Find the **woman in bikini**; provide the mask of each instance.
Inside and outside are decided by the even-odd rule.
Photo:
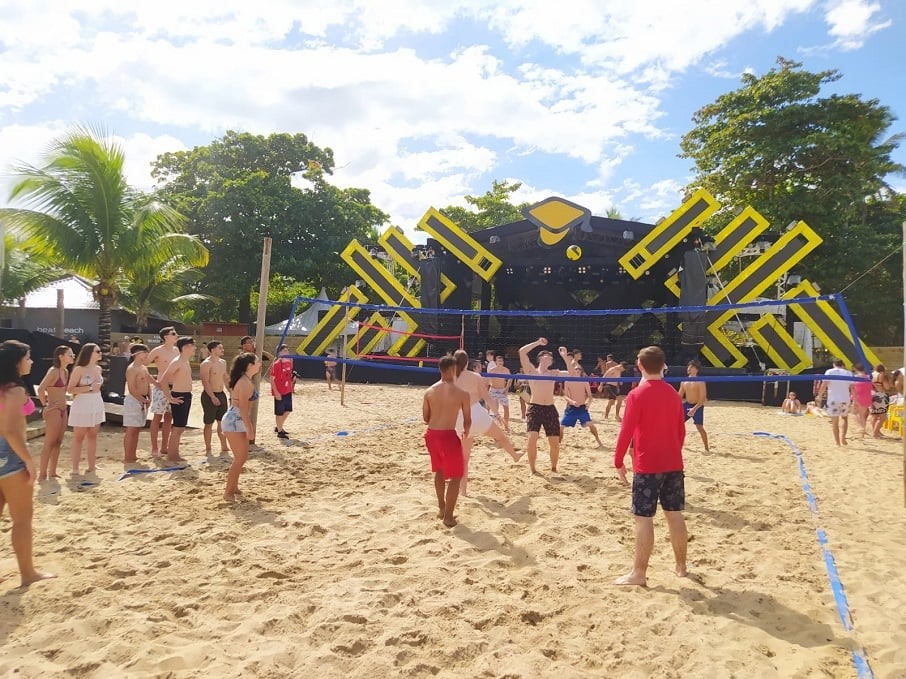
[[[26,443],[26,416],[34,412],[35,406],[24,385],[22,377],[30,372],[32,364],[29,345],[14,340],[9,340],[0,344],[0,516],[7,505],[12,522],[11,536],[23,587],[40,580],[56,576],[36,570],[33,563],[33,538],[32,527],[35,468]]]
[[[58,478],[57,465],[63,440],[67,427],[67,407],[66,394],[69,377],[69,368],[75,360],[75,353],[67,346],[59,346],[53,352],[53,364],[38,387],[37,395],[43,407],[43,418],[45,425],[45,431],[43,447],[41,454],[38,481],[44,481],[50,478]]]
[[[453,354],[456,361],[456,376],[454,383],[470,395],[472,424],[470,430],[470,435],[462,440],[464,471],[460,484],[460,491],[463,496],[467,496],[468,469],[471,450],[475,437],[485,434],[493,438],[501,448],[509,454],[513,460],[518,462],[523,454],[517,454],[513,445],[493,419],[492,415],[480,402],[490,403],[491,399],[485,380],[480,374],[466,369],[469,365],[468,353],[463,350],[458,350]],[[462,432],[461,414],[456,426],[458,432]]]
[[[224,498],[231,502],[242,496],[238,486],[239,477],[249,453],[249,442],[255,434],[250,415],[251,403],[260,397],[251,378],[260,370],[261,365],[253,353],[245,352],[236,356],[233,360],[228,381],[231,398],[231,406],[222,419],[221,426],[233,455],[233,460],[227,476]]]
[[[881,427],[886,421],[889,402],[889,395],[893,390],[893,382],[890,375],[883,364],[878,364],[872,374],[872,382],[873,390],[870,411],[873,418],[872,431],[874,438],[882,438],[881,431]]]
[[[102,371],[98,363],[102,355],[100,347],[93,343],[86,343],[80,350],[69,379],[68,392],[74,395],[67,423],[73,427],[72,445],[71,449],[72,475],[78,477],[83,440],[86,447],[88,464],[87,473],[94,473],[96,469],[96,459],[97,437],[100,426],[105,420],[105,408],[101,392],[103,380]]]

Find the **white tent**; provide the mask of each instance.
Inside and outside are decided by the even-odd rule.
[[[326,311],[330,309],[331,305],[318,302],[312,302],[309,307],[300,313],[298,307],[289,329],[286,335],[293,336],[307,336],[314,328],[318,323],[320,311]],[[282,335],[286,324],[286,319],[279,322],[265,327],[265,335]],[[317,296],[317,300],[329,300],[326,291],[323,287]]]

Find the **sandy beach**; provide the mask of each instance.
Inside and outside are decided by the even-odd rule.
[[[35,489],[35,563],[60,577],[20,590],[5,514],[0,523],[0,675],[22,677],[297,677],[316,670],[319,677],[857,677],[852,650],[864,655],[877,677],[906,677],[906,519],[900,440],[851,439],[846,448],[835,448],[827,419],[780,415],[773,407],[715,402],[705,412],[714,453],[705,457],[697,432],[688,424],[685,451],[690,578],[676,578],[664,519],[659,513],[648,588],[617,588],[611,583],[630,566],[634,537],[628,494],[613,469],[612,450],[618,424],[602,420],[604,401],[592,406],[607,450],[596,450],[590,433],[575,428],[566,434],[559,473],[550,474],[545,442],[539,453],[541,476],[530,477],[525,461],[515,464],[488,439],[480,439],[472,456],[470,494],[457,505],[458,526],[449,530],[438,521],[420,414],[422,387],[348,385],[345,405],[321,383],[306,381],[298,386],[294,412],[285,425],[295,440],[286,445],[275,436],[269,396],[262,399],[258,439],[267,451],[252,455],[240,483],[247,500],[230,506],[221,499],[228,461],[205,458],[201,429],[188,429],[183,438],[184,471],[141,474],[118,480],[122,472],[122,428],[102,427],[97,485],[66,477]],[[851,613],[852,630],[843,627],[816,531],[825,533]],[[783,439],[753,436],[753,431],[785,435],[800,452],[818,512],[810,511],[796,454]],[[512,420],[514,443],[525,449],[524,422]],[[147,430],[141,434],[139,458],[151,468]],[[68,471],[68,433],[59,470]],[[43,439],[35,439],[30,448],[37,457]],[[197,399],[192,421],[201,424]]]

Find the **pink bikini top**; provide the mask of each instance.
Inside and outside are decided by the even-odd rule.
[[[26,402],[21,408],[22,413],[24,416],[28,416],[32,414],[36,411],[36,407],[33,400],[30,397]],[[4,404],[0,403],[0,408],[2,408]]]

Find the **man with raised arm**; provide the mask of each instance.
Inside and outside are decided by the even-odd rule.
[[[559,445],[560,427],[559,414],[554,404],[554,395],[555,379],[536,380],[528,379],[531,392],[531,399],[526,413],[527,433],[527,452],[531,474],[536,474],[537,443],[543,426],[549,445],[549,451],[552,471],[556,473],[559,456]],[[519,353],[521,369],[524,374],[555,378],[570,376],[567,370],[555,370],[550,368],[553,361],[553,354],[548,350],[541,350],[537,356],[538,366],[533,366],[528,354],[537,347],[547,346],[547,339],[543,337],[520,348]],[[567,347],[559,347],[559,354],[568,366]]]
[[[640,350],[636,364],[642,375],[641,383],[626,398],[625,409],[615,451],[614,464],[624,485],[628,485],[624,458],[631,441],[633,448],[632,512],[635,517],[636,544],[632,571],[614,581],[618,585],[647,586],[647,570],[654,543],[653,518],[659,501],[664,511],[675,558],[675,574],[681,577],[686,577],[687,531],[682,513],[685,498],[682,450],[685,434],[685,414],[679,393],[663,380],[662,373],[666,362],[664,351],[655,345]]]

